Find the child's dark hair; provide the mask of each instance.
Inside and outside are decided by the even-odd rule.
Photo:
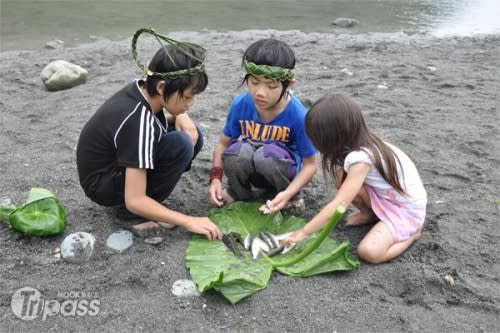
[[[181,97],[187,88],[192,88],[195,94],[203,92],[206,88],[208,84],[208,77],[205,71],[185,77],[179,78],[167,78],[160,75],[153,75],[146,78],[145,86],[149,95],[152,96],[158,95],[156,88],[158,81],[165,81],[165,85],[163,93],[164,99],[166,100],[177,91]],[[192,57],[186,55],[181,51],[170,45],[165,45],[156,52],[147,68],[154,73],[162,73],[171,72],[184,69],[190,69],[199,64],[200,62]],[[184,52],[189,52],[198,59],[205,59],[204,51],[184,50]]]
[[[343,170],[344,162],[347,155],[350,151],[363,150],[367,152],[382,177],[400,193],[406,195],[405,191],[401,185],[398,176],[397,165],[401,163],[390,147],[379,137],[368,128],[364,119],[360,106],[353,100],[346,96],[338,94],[322,97],[313,104],[307,114],[305,120],[306,131],[312,142],[322,154],[322,167],[325,174],[330,173],[334,178],[337,170]],[[344,171],[342,183],[347,175]],[[386,167],[384,170],[382,159]]]
[[[259,65],[263,65],[274,66],[283,68],[294,69],[296,61],[294,52],[289,45],[282,41],[272,38],[267,39],[263,39],[255,42],[248,47],[244,53],[242,64],[246,61]],[[282,84],[282,91],[279,100],[285,95],[287,87],[290,83],[289,79],[284,81],[280,81]],[[242,82],[246,82],[251,74],[246,74]]]

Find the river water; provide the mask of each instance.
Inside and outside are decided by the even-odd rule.
[[[41,49],[49,40],[62,39],[67,46],[88,42],[98,38],[117,40],[130,38],[134,31],[142,27],[152,27],[163,35],[170,32],[211,30],[220,31],[256,29],[300,30],[308,32],[330,32],[335,28],[330,24],[336,17],[346,17],[358,19],[361,23],[353,29],[342,30],[350,33],[371,32],[404,32],[409,34],[424,33],[440,36],[453,35],[500,34],[500,0],[279,0],[275,1],[257,0],[247,1],[224,0],[36,0],[0,0],[0,50]]]

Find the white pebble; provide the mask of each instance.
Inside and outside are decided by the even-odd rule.
[[[447,274],[444,278],[446,282],[449,282],[447,283],[451,286],[454,286],[455,282],[454,278],[452,276],[448,275]]]
[[[90,259],[93,253],[95,241],[95,237],[89,233],[83,232],[76,232],[67,236],[63,241],[60,247],[61,251],[61,255],[64,260],[71,263],[82,263]]]
[[[188,297],[199,296],[200,294],[196,286],[192,280],[183,279],[175,281],[171,288],[172,294],[178,297]]]
[[[353,75],[353,71],[352,73],[349,69],[345,68],[341,70],[341,72],[347,74],[345,75],[351,76]]]
[[[106,241],[106,246],[111,249],[117,251],[122,252],[132,246],[133,242],[133,235],[130,231],[126,230],[121,230],[116,232],[109,235]]]

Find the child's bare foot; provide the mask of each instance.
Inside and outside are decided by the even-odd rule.
[[[157,236],[160,234],[160,225],[157,223],[152,221],[149,221],[141,223],[132,226],[130,230],[132,231],[132,233],[139,237],[144,239],[147,238]]]
[[[376,215],[372,213],[356,212],[358,213],[353,213],[348,216],[347,219],[346,226],[356,226],[366,224],[377,221]]]

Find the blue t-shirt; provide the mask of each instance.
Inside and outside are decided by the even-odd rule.
[[[224,135],[233,139],[238,139],[238,138],[260,144],[271,143],[280,143],[287,147],[295,156],[298,169],[302,164],[302,159],[313,156],[316,151],[305,131],[305,118],[307,111],[303,105],[295,96],[291,95],[291,99],[286,107],[282,112],[269,122],[263,122],[260,118],[251,95],[247,91],[235,97],[230,108],[223,131]]]

